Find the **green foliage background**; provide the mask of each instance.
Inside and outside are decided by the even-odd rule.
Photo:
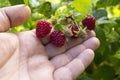
[[[60,16],[68,15],[72,14],[76,18],[78,23],[88,14],[92,14],[96,17],[97,21],[97,27],[95,31],[97,36],[99,39],[101,43],[100,47],[95,51],[95,58],[91,65],[87,68],[85,72],[84,72],[79,76],[77,80],[120,80],[120,0],[0,0],[0,7],[10,6],[12,5],[21,4],[25,4],[29,6],[31,8],[32,12],[30,19],[25,23],[24,24],[9,30],[11,32],[18,32],[22,31],[31,30],[35,28],[36,21],[40,19],[45,19],[50,20],[54,18],[54,16],[57,16],[60,20],[62,17]]]

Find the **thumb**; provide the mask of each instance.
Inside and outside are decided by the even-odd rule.
[[[11,6],[11,7],[0,8],[0,32],[2,32],[6,31],[11,27],[17,26],[25,22],[29,17],[31,12],[29,7],[22,4],[22,5]]]

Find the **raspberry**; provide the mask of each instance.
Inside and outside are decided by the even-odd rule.
[[[85,19],[83,19],[82,23],[84,27],[87,27],[87,29],[92,30],[96,29],[95,28],[95,24],[96,20],[95,17],[91,16],[86,17]]]
[[[65,34],[61,31],[53,31],[50,35],[50,42],[56,46],[59,47],[61,47],[65,44],[66,40]]]
[[[45,21],[46,20],[41,20],[37,22],[36,27],[36,34],[37,38],[43,38],[50,33],[50,32],[52,28],[52,27],[49,22]]]
[[[79,27],[77,25],[73,24],[72,26],[71,24],[71,29],[73,36],[71,37],[76,38],[78,37],[77,32],[79,31]]]

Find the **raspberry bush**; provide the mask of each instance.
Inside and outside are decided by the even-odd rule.
[[[11,5],[22,4],[22,3],[27,5],[31,7],[32,13],[31,18],[24,24],[16,28],[11,29],[10,32],[18,32],[27,30],[31,30],[36,28],[36,23],[38,20],[42,20],[45,19],[45,21],[50,22],[50,25],[54,26],[54,29],[58,31],[63,31],[63,33],[61,34],[65,33],[67,37],[71,37],[71,36],[75,38],[78,37],[78,36],[81,31],[80,27],[81,28],[84,29],[84,28],[91,29],[89,30],[94,29],[96,33],[96,35],[100,40],[101,44],[99,48],[95,51],[95,58],[93,62],[81,76],[79,76],[77,80],[120,80],[120,35],[120,0],[16,0],[0,0],[0,7],[9,6]],[[88,17],[91,19],[88,21],[86,21],[86,17],[90,16],[88,15],[93,15],[96,19],[96,27],[95,25],[91,23],[91,21],[95,21],[94,18]],[[61,26],[67,26],[65,29],[60,27]],[[49,34],[50,28],[46,34],[47,35]],[[91,26],[88,28],[88,24],[89,22]],[[85,19],[85,21],[81,21],[84,19]],[[65,36],[63,35],[62,35],[62,37]]]

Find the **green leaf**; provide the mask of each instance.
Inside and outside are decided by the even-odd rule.
[[[73,4],[72,2],[72,7],[73,7],[77,10],[84,16],[85,16],[91,13],[92,11],[92,0],[74,0]]]
[[[0,0],[0,8],[3,7],[11,5],[10,4],[8,0]]]
[[[12,5],[23,4],[24,4],[24,0],[9,0],[11,4]]]
[[[62,31],[64,30],[62,25],[60,24],[56,24],[54,27],[55,30]]]
[[[114,80],[115,74],[115,72],[113,68],[109,66],[105,65],[103,66],[102,66],[98,68],[96,68],[98,69],[94,71],[94,75],[93,76],[95,80]]]
[[[95,56],[94,63],[97,65],[99,65],[108,59],[108,54],[110,53],[105,53],[106,49],[105,47],[104,53],[101,54],[99,50],[99,52],[97,51],[94,52],[96,53]],[[103,46],[103,48],[104,48],[104,47]],[[108,50],[108,49],[107,48],[107,50]],[[101,50],[101,52],[102,52],[102,51]],[[93,70],[93,72],[94,72],[94,71]]]
[[[55,14],[56,10],[59,8],[60,4],[61,3],[53,3],[51,4],[52,8],[52,13]]]
[[[47,1],[45,2],[39,6],[38,11],[39,12],[42,14],[44,14],[44,16],[48,18],[51,17],[52,7],[50,2]]]
[[[96,19],[98,19],[102,17],[107,17],[107,11],[104,9],[99,9],[101,10],[97,10],[93,11],[93,14]]]
[[[55,15],[55,16],[60,17],[67,15],[69,15],[69,11],[66,5],[64,5],[60,7],[56,10]]]
[[[107,38],[111,41],[109,42],[114,42],[119,40],[120,38],[120,36],[116,31],[112,30],[109,34],[108,36],[107,34]]]
[[[120,3],[120,0],[98,0],[97,3],[96,3],[98,8],[105,7],[112,6],[116,5]]]
[[[33,20],[35,20],[33,21],[39,20],[44,18],[44,15],[41,15],[37,12],[33,13],[32,12],[32,16],[31,14]]]
[[[29,5],[29,1],[28,0],[24,0],[24,3],[28,6]]]
[[[86,75],[81,75],[81,76],[76,79],[78,80],[94,80],[92,78]]]
[[[120,36],[120,17],[117,17],[119,18],[115,18],[117,19],[115,20],[117,24],[115,28],[115,32],[116,30],[119,34]]]
[[[107,17],[102,17],[97,20],[97,21],[99,25],[104,24],[108,24],[113,25],[117,23],[113,20],[108,20]]]
[[[115,58],[120,59],[120,50],[118,50],[114,56]]]
[[[106,39],[105,34],[103,30],[100,26],[98,26],[95,31],[96,33],[97,38],[99,39],[101,44],[100,45],[100,46],[97,50],[97,52],[101,53],[102,55],[105,50],[106,44]]]

